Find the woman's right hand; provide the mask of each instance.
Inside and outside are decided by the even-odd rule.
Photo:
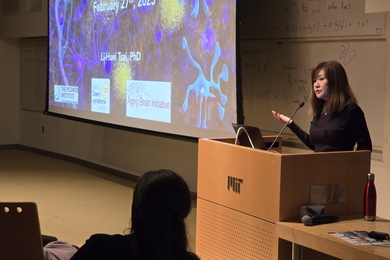
[[[288,122],[289,122],[289,124],[293,121],[288,117],[284,115],[272,110],[272,113],[275,118],[276,119],[285,124]]]

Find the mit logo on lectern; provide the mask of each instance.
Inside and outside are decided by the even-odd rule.
[[[232,188],[233,191],[237,193],[240,193],[240,187],[243,182],[243,179],[238,178],[230,176],[228,176],[228,185],[227,189],[230,190]]]

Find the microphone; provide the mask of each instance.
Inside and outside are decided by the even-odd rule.
[[[295,114],[298,110],[299,109],[304,106],[305,103],[304,102],[300,102],[298,106],[294,112],[291,116],[289,120],[289,121],[286,122],[286,123],[275,139],[268,149],[267,151],[270,151],[273,146],[284,130],[291,121]]]
[[[311,226],[321,224],[323,224],[335,222],[339,221],[337,216],[329,215],[328,216],[324,215],[304,215],[302,218],[302,223],[306,226]]]

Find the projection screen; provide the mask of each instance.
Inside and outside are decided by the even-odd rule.
[[[82,0],[49,0],[49,26],[48,30],[49,50],[48,85],[46,114],[63,116],[68,118],[148,130],[193,137],[208,137],[233,136],[233,129],[231,123],[237,121],[236,84],[236,0],[98,0],[94,1]]]

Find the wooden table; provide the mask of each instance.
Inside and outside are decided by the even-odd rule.
[[[342,217],[339,222],[312,226],[304,226],[304,224],[295,222],[276,222],[276,237],[289,241],[293,243],[293,259],[302,259],[302,247],[306,247],[340,259],[364,259],[377,260],[390,259],[390,246],[386,245],[376,246],[378,245],[354,245],[340,239],[329,234],[329,232],[356,231],[375,231],[384,232],[390,234],[390,220],[380,218],[375,221],[364,221],[363,218],[349,217]]]

